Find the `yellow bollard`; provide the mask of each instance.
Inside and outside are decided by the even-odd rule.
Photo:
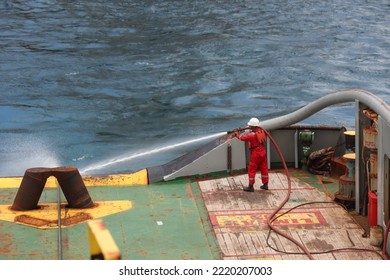
[[[90,254],[91,260],[121,260],[121,253],[112,236],[110,232],[106,227],[105,223],[100,219],[98,220],[92,220],[88,222],[88,230],[89,240]]]

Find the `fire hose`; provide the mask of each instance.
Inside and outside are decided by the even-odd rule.
[[[279,217],[275,215],[282,209],[282,207],[286,204],[290,197],[291,193],[291,180],[287,166],[283,156],[277,144],[268,131],[262,128],[271,141],[275,148],[283,164],[284,170],[285,170],[288,184],[288,194],[282,202],[267,218],[267,224],[270,229],[289,240],[302,249],[304,253],[308,256],[310,260],[314,260],[314,258],[308,249],[304,245],[300,243],[296,240],[274,227],[272,223]],[[389,258],[386,253],[388,238],[387,239],[390,229],[390,219],[386,226],[384,237],[384,241],[382,245],[383,246],[382,250],[381,255],[383,259],[388,260]],[[249,129],[249,127],[244,127],[238,128],[232,131],[228,131],[228,135],[239,131],[243,131]]]
[[[267,223],[268,227],[272,229],[273,231],[289,240],[299,247],[309,258],[310,260],[314,260],[314,258],[308,249],[302,244],[296,240],[274,227],[272,223],[276,218],[274,218],[276,215],[282,208],[287,202],[289,200],[291,192],[291,180],[287,166],[283,156],[277,144],[270,134],[269,132],[262,128],[261,128],[266,134],[269,138],[274,146],[279,156],[282,161],[284,169],[286,174],[288,185],[288,191],[287,195],[280,205],[274,210],[274,212],[267,217]],[[238,131],[243,131],[249,128],[250,127],[244,127],[240,128],[237,128],[232,131],[229,131],[226,133],[231,134]]]
[[[269,132],[264,129],[263,129],[271,141],[275,148],[279,156],[282,161],[284,169],[285,170],[288,184],[288,191],[287,195],[280,205],[276,208],[272,214],[268,216],[267,221],[268,226],[274,231],[280,235],[281,235],[292,242],[304,251],[304,253],[310,258],[308,259],[314,260],[314,258],[307,248],[302,244],[296,240],[289,236],[285,234],[281,231],[274,227],[272,223],[273,219],[275,216],[287,202],[289,200],[291,192],[291,180],[287,166],[283,156],[277,144],[270,134]]]

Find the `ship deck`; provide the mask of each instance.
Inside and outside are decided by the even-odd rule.
[[[365,228],[357,221],[345,207],[335,202],[331,197],[335,182],[328,179],[333,185],[329,189],[320,176],[308,176],[300,172],[301,178],[292,177],[289,190],[287,177],[284,172],[271,172],[270,177],[270,188],[267,192],[258,188],[253,193],[243,192],[242,187],[248,184],[246,175],[199,182],[205,203],[223,259],[253,259],[300,260],[314,259],[325,260],[354,260],[381,259],[381,252],[379,248],[371,245]],[[317,178],[316,184],[322,187],[323,191],[311,184]],[[259,177],[256,182],[261,182]],[[281,203],[286,200],[285,204]]]
[[[62,259],[77,260],[90,259],[88,228],[88,220],[102,219],[107,227],[121,252],[121,259],[154,260],[216,260],[257,259],[288,260],[292,259],[307,260],[311,258],[290,239],[293,239],[304,246],[314,259],[339,260],[370,260],[381,259],[381,248],[371,245],[365,228],[341,205],[335,203],[331,197],[338,183],[330,179],[326,185],[318,176],[292,169],[291,190],[284,171],[270,171],[270,187],[268,191],[259,190],[258,185],[254,193],[243,192],[242,187],[247,185],[247,177],[245,173],[226,177],[215,176],[206,178],[184,178],[148,185],[126,186],[116,186],[102,185],[88,186],[88,190],[97,208],[73,211],[66,208],[66,200],[62,199],[60,212],[62,224],[60,231],[55,219],[56,212],[57,188],[46,186],[39,202],[39,209],[19,212],[10,210],[19,185],[10,185],[9,180],[0,184],[0,259],[19,260],[39,259],[43,260]],[[273,213],[287,197],[287,202],[280,209],[271,225],[276,228],[278,232],[269,228],[267,221]]]

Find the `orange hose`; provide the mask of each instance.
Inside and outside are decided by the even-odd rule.
[[[278,146],[272,137],[269,132],[262,128],[265,132],[273,144],[282,161],[284,169],[285,170],[288,182],[288,193],[286,197],[280,205],[272,214],[268,216],[267,221],[268,226],[274,231],[279,234],[281,235],[295,244],[304,251],[304,253],[308,256],[310,260],[314,260],[314,258],[307,248],[296,240],[280,231],[272,225],[272,219],[280,210],[287,202],[289,200],[291,192],[291,179],[289,174],[288,169],[283,156]]]

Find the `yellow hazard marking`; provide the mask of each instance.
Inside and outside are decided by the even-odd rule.
[[[267,224],[268,214],[245,214],[243,215],[216,215],[211,218],[212,224],[216,226],[225,227],[239,227],[258,226],[262,225]],[[311,212],[307,213],[290,213],[286,214],[275,220],[272,224],[281,226],[286,225],[307,225],[322,224],[326,223],[324,218],[320,212]]]
[[[122,259],[121,258],[121,253],[110,232],[107,228],[105,224],[102,220],[98,219],[99,220],[92,220],[88,222],[88,229],[89,243],[90,253],[91,259],[118,260]]]
[[[147,169],[142,169],[142,170],[129,174],[98,175],[82,176],[83,181],[86,187],[101,186],[119,186],[142,185],[148,185],[148,178]],[[0,188],[19,188],[22,181],[23,177],[0,177]],[[47,180],[45,187],[50,188],[56,187],[58,183],[55,177],[51,175]]]
[[[10,209],[12,205],[0,205],[0,220],[18,223],[42,229],[54,228],[58,228],[58,212],[57,203],[43,203],[38,205],[40,209],[36,209],[27,211],[14,211]],[[119,200],[117,201],[94,201],[95,207],[91,208],[83,209],[66,208],[66,204],[61,204],[61,227],[68,227],[94,219],[118,213],[132,208],[132,202],[128,200]]]

